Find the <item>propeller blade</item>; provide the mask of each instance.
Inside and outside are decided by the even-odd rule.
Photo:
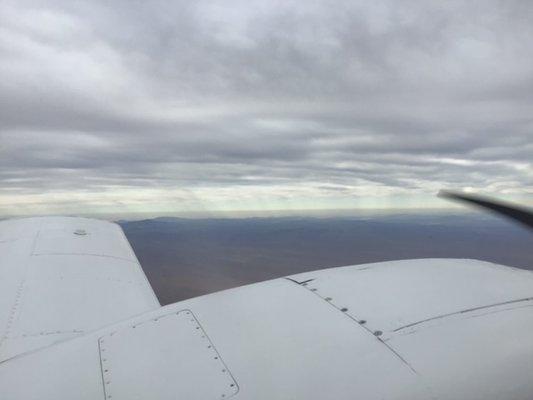
[[[533,229],[533,211],[523,207],[517,206],[488,198],[483,196],[466,194],[464,193],[441,190],[438,194],[438,197],[448,199],[455,200],[474,205],[481,208],[488,209],[500,215],[503,215],[521,223],[532,229]]]

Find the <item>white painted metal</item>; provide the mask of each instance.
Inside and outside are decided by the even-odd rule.
[[[273,399],[356,399],[527,400],[533,398],[533,300],[533,273],[471,260],[412,260],[323,270],[238,288],[176,303],[51,346],[0,363],[0,384],[2,399],[12,400],[27,399],[116,399],[217,399],[228,398],[252,400]],[[189,321],[180,320],[186,310],[192,313]],[[15,256],[24,243],[17,238]],[[378,337],[373,334],[377,330],[384,332]],[[306,285],[296,283],[311,279]],[[105,272],[103,264],[97,271]]]
[[[159,304],[121,230],[116,224],[81,218],[49,217],[2,221],[0,227],[0,360],[5,360],[18,354],[73,337],[116,321],[158,308]],[[84,235],[77,234],[76,231],[84,231]]]
[[[528,305],[511,309],[503,307],[439,321],[406,334],[393,337],[387,343],[406,358],[419,373],[423,380],[431,386],[438,399],[445,400],[467,399],[484,400],[491,399],[524,400],[533,398],[533,340],[532,336],[533,318],[533,304]]]
[[[517,305],[523,304],[523,300],[533,298],[533,272],[472,260],[441,259],[419,259],[361,265],[353,267],[336,268],[300,274],[289,277],[299,282],[314,279],[303,286],[338,308],[347,308],[347,313],[355,319],[366,321],[366,327],[373,332],[380,331],[385,339],[396,330],[424,320],[479,307],[517,301]]]
[[[119,325],[0,364],[0,386],[5,399],[75,399],[80,388],[84,389],[85,398],[101,399],[104,385],[102,380],[96,385],[93,377],[101,372],[97,343],[100,338],[139,323],[146,323],[158,317],[188,309],[193,312],[235,379],[240,389],[234,399],[354,399],[354,393],[365,399],[393,398],[414,400],[428,398],[428,391],[415,372],[382,343],[348,318],[317,297],[286,279],[272,281],[218,293],[175,304]],[[152,330],[151,340],[133,343],[144,348],[116,354],[110,349],[110,360],[116,365],[131,363],[134,356],[142,357],[146,364],[136,363],[131,378],[137,380],[136,384],[124,384],[125,376],[119,376],[120,389],[116,389],[120,399],[136,399],[138,385],[145,385],[152,388],[150,399],[168,399],[175,393],[174,385],[153,385],[153,373],[162,364],[172,364],[172,360],[156,361],[151,357],[143,358],[143,354],[157,352],[160,346],[157,342],[168,343],[181,336],[174,326],[161,326]],[[205,397],[202,386],[207,384],[206,377],[200,374],[183,378],[178,369],[174,377],[192,397],[187,399],[220,399],[221,397]],[[161,353],[161,357],[176,357],[177,351],[185,361],[199,357],[199,349],[175,340],[176,351]],[[20,383],[16,378],[24,370],[24,380],[34,382],[31,386]],[[113,383],[113,367],[104,377]],[[85,381],[88,373],[91,385]],[[87,364],[93,367],[87,371]],[[45,374],[47,379],[40,379]]]
[[[180,310],[142,322],[136,323],[109,333],[99,339],[99,346],[105,393],[107,398],[130,400],[135,399],[151,399],[158,392],[158,400],[190,399],[199,398],[211,399],[228,398],[238,392],[238,387],[229,370],[199,322],[190,310]]]

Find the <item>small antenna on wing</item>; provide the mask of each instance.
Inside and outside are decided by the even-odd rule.
[[[497,214],[505,216],[521,223],[532,229],[533,229],[533,211],[527,208],[503,202],[482,196],[444,190],[442,190],[438,193],[438,197],[448,199],[464,202],[485,209],[487,209]]]

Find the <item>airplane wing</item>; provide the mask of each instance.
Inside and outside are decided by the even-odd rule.
[[[6,259],[16,261],[15,254],[26,254],[18,265],[2,262],[2,270],[14,275],[24,289],[11,289],[10,313],[14,306],[16,318],[7,317],[8,338],[25,327],[30,330],[32,316],[38,326],[84,326],[77,336],[0,362],[0,396],[8,400],[114,399],[193,400],[205,399],[268,400],[276,399],[455,400],[530,400],[533,393],[533,272],[472,260],[431,259],[399,261],[337,268],[311,272],[237,288],[159,307],[122,237],[112,225],[93,221],[44,219],[39,224],[53,231],[41,237],[34,233],[24,246],[22,235],[4,236],[3,253],[14,244],[21,247]],[[106,239],[81,245],[76,230],[81,229],[96,236],[100,228]],[[100,291],[103,276],[119,280],[118,285]],[[25,224],[35,226],[35,220],[13,222],[17,232],[26,232]],[[78,255],[81,264],[54,261]],[[60,277],[64,275],[77,290],[63,288]],[[51,283],[63,294],[57,297],[44,288]],[[39,257],[50,257],[48,262],[38,261]],[[65,247],[51,237],[61,238]],[[105,258],[107,263],[91,262]],[[124,320],[131,313],[140,314]]]
[[[80,218],[48,217],[0,221],[0,362],[18,354],[73,337],[117,321],[159,308],[159,304],[133,252],[120,227],[108,222]]]

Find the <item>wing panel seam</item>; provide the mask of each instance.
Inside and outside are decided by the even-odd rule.
[[[384,332],[378,331],[373,331],[368,328],[363,321],[348,313],[347,309],[340,307],[336,305],[332,302],[332,298],[328,297],[324,297],[319,294],[317,288],[309,288],[307,284],[315,279],[311,279],[300,283],[294,280],[289,278],[284,278],[287,280],[294,283],[308,291],[324,301],[331,306],[356,323],[360,327],[362,328],[374,337],[377,341],[383,345],[392,353],[414,373],[418,375],[418,373],[410,363],[404,358],[394,349],[383,340],[379,336]]]
[[[457,311],[440,315],[422,320],[411,323],[400,327],[393,330],[392,332],[398,332],[404,329],[410,328],[415,326],[439,319],[443,319],[457,315],[469,313],[481,310],[486,309],[492,308],[500,306],[533,301],[533,296],[524,298],[512,300],[481,306],[471,308]]]

